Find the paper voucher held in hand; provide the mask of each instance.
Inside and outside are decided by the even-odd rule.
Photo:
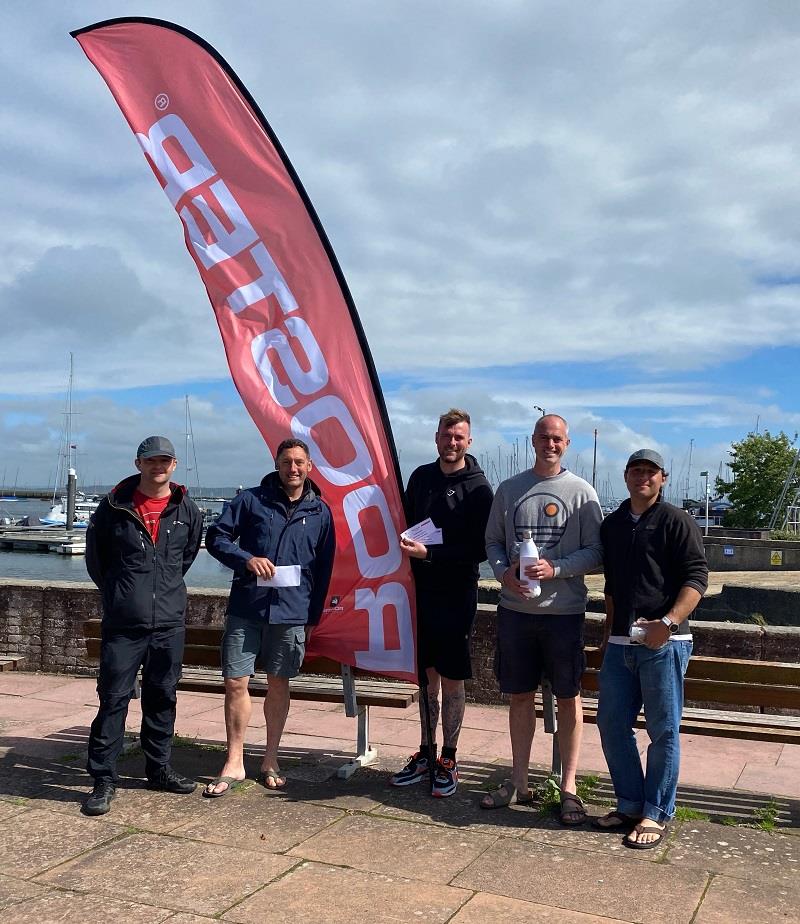
[[[401,538],[417,542],[427,546],[432,545],[439,545],[443,542],[441,529],[435,527],[430,518],[426,519],[410,527],[401,534]]]
[[[257,586],[266,587],[296,587],[300,585],[301,573],[301,567],[298,565],[290,565],[286,566],[276,566],[272,578],[267,578],[257,577]]]

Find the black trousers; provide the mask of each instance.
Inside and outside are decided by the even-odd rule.
[[[142,667],[141,701],[142,717],[140,739],[145,758],[147,776],[153,776],[169,762],[176,712],[176,686],[180,678],[186,628],[181,626],[167,629],[103,630],[100,665],[97,689],[100,705],[98,713],[91,726],[88,751],[87,771],[95,778],[106,777],[116,779],[116,763],[123,745],[126,717],[138,670]]]

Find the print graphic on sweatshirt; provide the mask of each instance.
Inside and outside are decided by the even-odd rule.
[[[514,530],[517,543],[522,541],[526,533],[530,533],[540,552],[557,546],[564,534],[569,516],[567,509],[562,499],[554,494],[543,492],[535,492],[525,496],[514,511]]]

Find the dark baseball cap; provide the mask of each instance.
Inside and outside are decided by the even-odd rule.
[[[160,456],[167,456],[175,460],[176,456],[174,447],[172,443],[168,438],[161,436],[150,436],[143,440],[137,449],[137,458],[144,459]]]
[[[664,460],[660,454],[654,450],[650,449],[640,449],[631,454],[626,464],[626,471],[631,466],[639,462],[648,462],[656,466],[663,471],[665,470]]]

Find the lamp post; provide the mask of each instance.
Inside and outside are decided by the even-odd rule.
[[[700,476],[705,478],[705,527],[704,534],[707,536],[709,532],[709,480],[708,482],[709,475],[708,470],[700,472]]]

